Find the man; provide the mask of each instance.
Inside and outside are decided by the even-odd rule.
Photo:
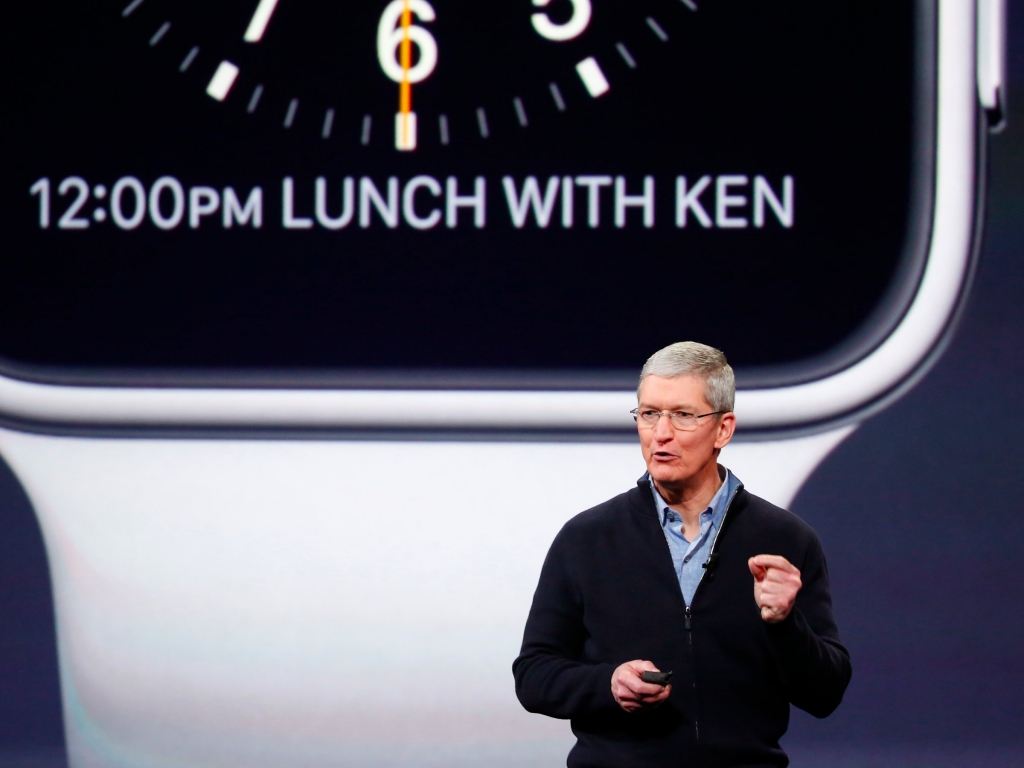
[[[788,759],[778,742],[788,727],[790,703],[822,718],[838,707],[851,675],[849,653],[840,643],[832,612],[826,565],[818,537],[800,518],[753,495],[716,459],[735,431],[733,372],[720,350],[685,341],[662,349],[648,360],[641,373],[635,417],[647,471],[637,487],[571,519],[558,534],[546,558],[525,630],[521,653],[513,665],[517,695],[526,710],[570,720],[578,742],[567,757],[570,768],[681,766],[787,766]],[[668,684],[643,682],[643,672],[672,671]]]

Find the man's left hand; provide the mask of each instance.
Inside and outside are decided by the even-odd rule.
[[[769,623],[777,623],[786,619],[791,612],[802,583],[799,570],[786,559],[777,555],[762,554],[748,559],[748,566],[754,578],[754,591],[755,601],[760,610],[762,619]]]

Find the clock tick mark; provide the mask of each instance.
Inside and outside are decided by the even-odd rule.
[[[335,111],[332,107],[326,110],[321,134],[323,139],[329,139],[332,131],[335,114]]]
[[[564,112],[566,109],[566,105],[561,92],[557,84],[553,82],[549,84],[549,89],[557,108],[560,112]]]
[[[486,114],[484,108],[478,108],[476,112],[479,129],[482,138],[489,138],[489,129]]]
[[[222,101],[226,98],[239,74],[239,68],[234,64],[224,59],[219,65],[208,85],[206,90],[207,94],[218,101]]]
[[[172,24],[168,21],[165,21],[149,40],[149,46],[154,47],[158,44],[170,29]]]
[[[264,90],[264,87],[261,83],[255,86],[247,106],[247,114],[253,114],[256,110]]]
[[[694,12],[698,11],[698,6],[694,0],[681,0],[682,3],[690,10]]]
[[[447,116],[442,114],[439,118],[440,141],[442,145],[447,146],[450,140],[449,133],[448,119]]]
[[[193,62],[198,54],[200,49],[199,46],[193,46],[179,66],[179,72],[186,72]]]
[[[616,49],[623,60],[630,69],[635,69],[637,65],[635,60],[629,51],[623,43],[619,42],[616,45]]]
[[[260,0],[243,38],[246,42],[253,43],[259,42],[262,38],[273,13],[278,3],[278,0]]]
[[[598,63],[594,57],[589,57],[577,63],[576,68],[577,72],[590,95],[595,98],[599,97],[606,93],[609,89],[609,84],[605,76]]]
[[[528,118],[522,101],[520,97],[515,97],[513,101],[519,124],[523,127],[528,127]]]
[[[292,98],[289,103],[286,115],[283,124],[286,129],[291,128],[294,122],[299,104],[299,98]]]
[[[133,12],[142,4],[143,0],[134,0],[123,9],[121,14],[123,18],[127,18]]]
[[[361,144],[366,147],[370,142],[372,123],[372,117],[369,115],[365,115],[362,123]]]
[[[646,17],[646,23],[655,35],[663,42],[667,42],[669,38],[666,32],[654,18],[649,16],[650,17]]]

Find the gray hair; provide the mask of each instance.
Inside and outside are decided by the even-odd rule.
[[[733,370],[720,350],[696,342],[686,341],[672,344],[654,353],[646,362],[641,372],[637,390],[638,397],[643,380],[650,375],[668,378],[683,376],[695,376],[704,382],[704,397],[715,411],[729,412],[734,409],[735,391],[735,379]]]

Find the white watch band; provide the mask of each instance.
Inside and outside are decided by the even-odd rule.
[[[374,762],[397,765],[429,750],[457,766],[469,753],[521,757],[523,766],[560,762],[572,740],[565,724],[525,714],[515,698],[510,671],[543,558],[559,527],[573,514],[630,488],[644,468],[636,443],[151,440],[43,436],[0,430],[0,450],[24,485],[41,523],[53,579],[67,741],[71,765],[311,765]],[[823,456],[853,429],[849,428],[795,440],[736,444],[726,449],[723,460],[756,493],[786,504]]]

